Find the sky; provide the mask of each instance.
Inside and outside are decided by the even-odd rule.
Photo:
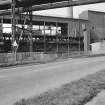
[[[73,7],[73,12],[74,18],[78,18],[78,14],[79,14],[84,11],[89,10],[100,11],[105,12],[105,3],[99,3],[97,4],[85,5],[81,6],[77,6]],[[67,8],[60,8],[58,9],[46,10],[34,12],[34,14],[39,15],[43,15],[52,16],[63,17],[67,17],[68,16],[67,13]]]

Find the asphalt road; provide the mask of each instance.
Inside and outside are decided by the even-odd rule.
[[[7,69],[1,69],[0,72],[0,105],[14,105],[12,104],[22,98],[26,98],[31,97],[35,95],[37,95],[50,89],[57,88],[63,84],[67,83],[71,81],[76,80],[80,78],[84,77],[89,74],[96,73],[94,72],[99,71],[105,69],[105,57],[94,57],[90,58],[85,58],[71,59],[65,60],[67,61],[48,63],[49,64],[31,65],[9,68]]]

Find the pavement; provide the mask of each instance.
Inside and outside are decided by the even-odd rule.
[[[86,76],[87,75],[92,74],[98,71],[105,69],[105,58],[104,56],[102,57],[82,58],[74,59],[70,59],[63,61],[56,62],[52,62],[45,64],[36,65],[32,64],[33,65],[27,65],[15,67],[3,68],[5,69],[0,68],[0,105],[13,105],[13,103],[23,98],[27,98],[35,96],[40,94],[51,89],[58,88],[62,85],[68,83],[72,81],[77,80]]]
[[[105,105],[105,90],[102,90],[100,93],[89,102],[86,104],[84,105]]]

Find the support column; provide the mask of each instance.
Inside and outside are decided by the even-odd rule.
[[[67,17],[72,18],[73,18],[73,7],[67,7]]]
[[[89,30],[85,29],[84,31],[83,29],[84,42],[84,53],[87,54],[90,50],[90,34]]]
[[[81,45],[81,39],[80,41],[81,35],[80,24],[80,20],[78,20],[78,28],[79,26],[78,31],[79,29],[78,36],[78,45],[79,43],[78,47],[79,53],[81,51],[81,47],[80,49]]]
[[[56,42],[57,48],[56,50],[57,54],[59,50],[58,39],[58,32],[57,31],[58,25],[56,21]]]
[[[33,50],[33,43],[32,30],[32,11],[29,11],[30,25],[29,23],[30,35],[30,54],[32,54]]]
[[[12,38],[12,46],[13,60],[14,65],[16,62],[16,54],[17,44],[15,40],[15,0],[12,0],[11,7],[11,11],[12,9],[11,14],[11,22],[12,28],[11,26],[12,30],[12,36],[11,34]]]
[[[3,28],[3,17],[1,18],[0,29],[0,38],[2,38]]]
[[[46,40],[45,29],[45,25],[46,25],[44,20],[44,53],[46,53]]]
[[[2,43],[3,39],[3,16],[0,21],[0,44],[3,44],[3,41]],[[0,49],[4,49],[2,48],[0,48]]]
[[[11,7],[12,11],[11,12],[11,18],[12,30],[12,36],[11,34],[12,37],[12,46],[13,44],[15,40],[15,0],[12,0]],[[14,50],[13,45],[12,48],[12,52],[14,52]]]
[[[70,43],[69,39],[70,35],[69,36],[70,30],[70,23],[68,23],[68,56],[69,58],[70,48],[69,43]]]

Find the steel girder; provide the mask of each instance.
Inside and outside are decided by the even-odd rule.
[[[58,8],[72,6],[87,5],[88,4],[101,3],[105,2],[105,0],[42,0],[44,1],[40,0],[16,0],[16,7],[19,6],[20,8],[20,12],[26,12],[27,10],[28,9],[32,11],[35,11],[49,9]],[[5,3],[1,3],[0,6],[0,10],[10,9],[11,7],[11,0],[7,0],[8,2],[5,1]],[[26,9],[21,9],[24,7]]]
[[[74,1],[66,1],[58,2],[43,4],[39,5],[35,5],[28,7],[19,7],[19,9],[16,8],[15,11],[17,13],[21,13],[29,11],[37,11],[51,9],[65,7],[75,6],[84,5],[90,4],[101,3],[105,2],[105,0],[76,0]],[[0,10],[0,15],[7,15],[11,13],[11,10],[2,10],[1,12]]]

